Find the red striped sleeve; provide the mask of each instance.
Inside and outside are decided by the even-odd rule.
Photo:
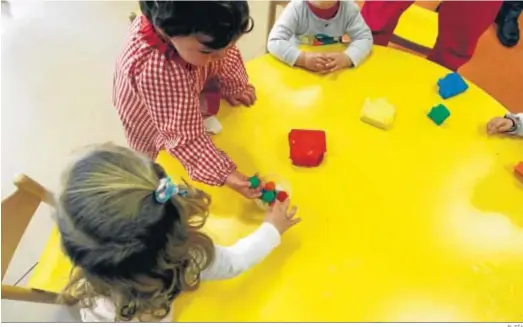
[[[228,175],[237,168],[222,150],[217,149],[204,129],[202,116],[200,110],[198,97],[194,95],[190,88],[191,83],[187,72],[184,68],[169,60],[160,52],[154,51],[136,78],[136,88],[164,144],[164,148],[181,162],[193,180],[199,181],[211,185],[223,185]]]
[[[240,52],[236,46],[232,46],[227,53],[227,55],[217,63],[218,67],[217,76],[220,82],[221,93],[222,97],[228,97],[242,93],[246,88],[248,84],[248,76]]]

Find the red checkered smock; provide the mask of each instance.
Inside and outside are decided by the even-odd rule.
[[[197,67],[184,62],[165,41],[158,36],[150,22],[143,16],[139,16],[133,23],[128,41],[117,62],[114,78],[113,101],[123,124],[127,140],[131,148],[146,154],[154,159],[160,150],[164,149],[181,162],[193,180],[212,185],[223,185],[226,177],[237,168],[229,157],[215,146],[204,129],[199,97],[206,82],[211,77],[216,77],[219,82],[222,96],[226,97],[243,92],[247,86],[248,80],[243,61],[237,47],[232,47],[224,58],[203,67]]]

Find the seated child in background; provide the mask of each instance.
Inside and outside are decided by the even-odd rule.
[[[507,114],[503,117],[498,117],[494,118],[488,123],[487,128],[487,132],[490,134],[497,134],[504,133],[512,135],[523,136],[523,112],[518,114]]]
[[[372,33],[360,14],[359,7],[352,1],[341,0],[333,1],[321,1],[293,0],[288,4],[270,32],[267,46],[270,53],[291,66],[295,65],[314,72],[326,73],[359,65],[370,53],[373,43]],[[339,43],[345,34],[349,36],[351,41],[345,52],[325,53],[303,52],[298,49],[297,44],[311,44],[322,43],[322,38],[327,41],[323,43]]]
[[[171,321],[170,311],[173,300],[182,292],[196,290],[201,281],[232,278],[263,260],[275,248],[280,244],[280,235],[300,220],[295,218],[296,207],[288,211],[289,201],[278,202],[270,210],[261,226],[251,234],[229,247],[218,246],[200,229],[205,225],[211,200],[209,195],[185,183],[176,185],[166,175],[162,167],[143,155],[126,148],[109,144],[93,148],[74,162],[63,174],[63,187],[58,199],[56,213],[64,251],[75,267],[70,280],[60,297],[62,303],[73,304],[79,301],[83,322],[138,321]]]
[[[250,84],[240,53],[235,44],[240,37],[251,30],[253,26],[247,1],[140,1],[140,8],[143,15],[136,18],[132,24],[127,42],[116,64],[113,87],[113,101],[123,125],[128,144],[135,150],[146,154],[154,160],[160,151],[165,150],[181,162],[193,180],[216,186],[226,185],[248,198],[258,198],[261,194],[261,189],[251,189],[248,177],[240,172],[232,160],[222,151],[215,146],[204,128],[204,117],[215,112],[220,98],[202,96],[202,92],[209,91],[213,94],[217,91],[233,105],[252,105],[256,99],[254,87]]]

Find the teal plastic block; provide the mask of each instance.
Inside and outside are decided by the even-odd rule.
[[[428,115],[428,116],[437,126],[442,125],[445,120],[450,116],[450,111],[442,104],[440,104],[432,108]]]
[[[261,183],[260,179],[256,176],[249,177],[250,187],[254,189],[259,187]]]
[[[272,203],[276,198],[276,192],[274,191],[268,191],[264,190],[262,191],[262,195],[260,198],[263,202],[268,203]]]

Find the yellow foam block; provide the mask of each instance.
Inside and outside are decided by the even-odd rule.
[[[370,99],[366,99],[361,115],[361,120],[364,122],[379,128],[387,130],[391,128],[394,121],[396,108],[390,104],[384,99],[379,99],[372,101]]]

